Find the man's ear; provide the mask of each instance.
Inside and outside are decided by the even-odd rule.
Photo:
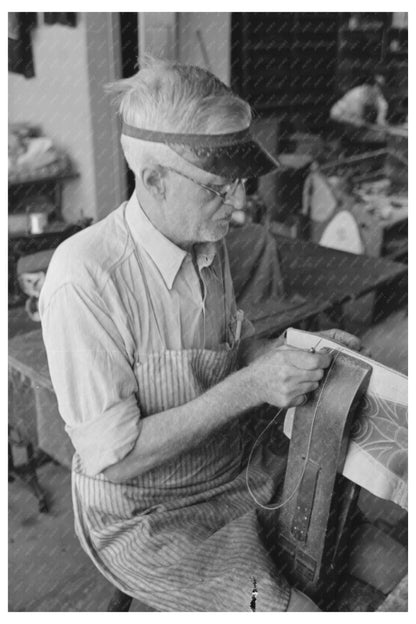
[[[143,185],[150,194],[156,199],[164,199],[166,194],[165,178],[164,177],[163,172],[160,168],[150,167],[146,167],[141,172],[141,177]]]

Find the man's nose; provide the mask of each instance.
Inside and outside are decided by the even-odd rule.
[[[232,205],[235,210],[241,210],[244,208],[246,201],[246,194],[244,184],[240,182],[232,195],[228,197],[225,203]]]

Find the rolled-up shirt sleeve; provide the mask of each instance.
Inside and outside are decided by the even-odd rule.
[[[81,457],[87,474],[94,475],[122,459],[132,450],[140,433],[141,426],[140,411],[137,400],[138,388],[131,361],[120,333],[97,293],[91,293],[72,283],[63,285],[46,301],[41,301],[40,307],[43,337],[46,348],[51,379],[57,396],[59,411],[66,424],[66,429],[77,452]]]

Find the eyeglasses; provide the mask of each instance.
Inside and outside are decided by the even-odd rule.
[[[209,185],[204,184],[185,174],[173,168],[168,166],[164,166],[164,168],[173,172],[193,182],[202,188],[210,192],[221,199],[224,202],[231,196],[234,194],[240,184],[242,184],[245,190],[245,179],[238,178],[234,180],[230,183],[223,186],[227,187],[222,192],[213,187]]]

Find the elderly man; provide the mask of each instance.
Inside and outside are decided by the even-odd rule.
[[[250,108],[215,77],[202,69],[149,60],[134,77],[115,84],[122,121],[122,145],[128,163],[135,175],[136,189],[132,197],[106,218],[63,243],[54,254],[40,299],[40,311],[50,370],[61,413],[76,451],[72,472],[76,531],[83,547],[104,576],[123,591],[162,611],[249,611],[255,577],[258,590],[257,611],[320,610],[307,597],[290,587],[260,540],[256,510],[245,483],[246,449],[240,415],[265,402],[282,408],[302,404],[306,393],[316,390],[331,356],[287,348],[282,338],[266,344],[251,339],[252,328],[235,303],[224,239],[233,210],[244,204],[244,178],[264,175],[279,165],[250,137]],[[271,468],[264,448],[251,461],[250,484],[258,499],[269,502],[283,473]],[[359,347],[357,340],[341,332],[340,336],[353,347]]]

